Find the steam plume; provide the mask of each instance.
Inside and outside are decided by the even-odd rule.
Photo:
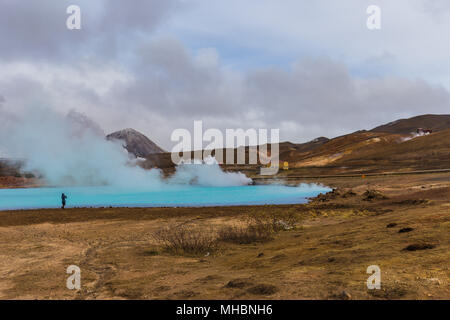
[[[85,116],[74,111],[65,116],[46,109],[35,109],[22,115],[13,117],[2,117],[10,120],[2,122],[0,132],[2,136],[0,143],[0,150],[7,151],[7,156],[15,158],[21,158],[25,160],[25,171],[36,171],[43,175],[49,185],[69,186],[76,185],[82,186],[103,185],[110,185],[128,187],[163,188],[173,184],[195,184],[209,186],[224,186],[248,184],[252,180],[239,173],[226,173],[221,170],[217,163],[208,164],[182,165],[170,179],[166,180],[162,179],[160,171],[156,169],[145,170],[137,166],[130,165],[130,160],[127,153],[119,142],[107,141],[100,127]]]

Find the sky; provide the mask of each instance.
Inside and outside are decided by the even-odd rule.
[[[194,120],[203,120],[203,128],[234,129],[280,129],[281,141],[305,142],[320,136],[333,137],[363,129],[368,129],[398,119],[427,113],[450,114],[450,40],[450,2],[446,0],[348,0],[332,1],[282,0],[136,0],[132,1],[110,0],[52,0],[26,1],[0,0],[0,121],[34,110],[50,110],[59,114],[80,113],[96,123],[107,133],[130,127],[142,132],[168,151],[177,143],[170,140],[171,133],[178,128],[193,130]],[[81,30],[69,30],[66,26],[68,5],[78,5],[81,10]],[[378,5],[381,10],[381,30],[369,30],[366,25],[368,5]]]

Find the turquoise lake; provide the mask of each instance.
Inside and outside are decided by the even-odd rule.
[[[161,189],[135,189],[108,186],[86,187],[53,187],[14,189],[0,189],[0,210],[9,210],[43,208],[57,208],[61,206],[61,193],[68,195],[66,208],[77,207],[172,207],[182,206],[184,207],[209,206],[250,205],[279,204],[296,204],[308,202],[307,198],[316,196],[320,193],[331,191],[327,187],[316,185],[301,185],[294,187],[281,185],[258,185],[223,187],[208,187],[183,185],[177,186],[168,186]]]

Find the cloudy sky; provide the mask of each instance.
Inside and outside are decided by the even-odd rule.
[[[314,0],[130,0],[50,0],[28,1],[0,0],[0,110],[9,114],[22,113],[34,108],[49,108],[63,114],[75,109],[97,122],[107,133],[127,127],[138,129],[169,151],[174,144],[169,138],[175,128],[193,129],[193,120],[203,120],[205,128],[279,128],[281,139],[300,143],[320,136],[332,137],[361,129],[367,129],[396,119],[427,113],[450,113],[450,40],[450,2],[446,0]],[[81,30],[67,30],[66,25],[66,9],[71,3],[81,7]],[[371,3],[381,7],[381,30],[368,30],[366,9]]]

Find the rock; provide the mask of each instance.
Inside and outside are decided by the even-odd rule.
[[[356,193],[351,190],[348,191],[342,195],[342,198],[347,198],[351,197],[356,196]]]
[[[245,287],[250,285],[251,283],[246,279],[236,279],[229,281],[225,286],[225,287],[230,288],[239,288],[241,289]]]
[[[414,251],[421,250],[432,249],[436,247],[435,245],[426,243],[416,243],[418,244],[413,244],[408,246],[403,249],[405,251]]]
[[[388,228],[392,228],[398,225],[396,224],[398,223],[390,223],[385,227]]]
[[[362,195],[364,196],[363,200],[368,201],[376,200],[380,200],[389,199],[377,190],[369,190],[369,189]]]
[[[271,295],[277,292],[278,290],[278,288],[276,286],[267,284],[261,284],[257,285],[248,289],[247,291],[252,294],[259,295]]]
[[[404,228],[403,228],[398,231],[398,233],[405,233],[413,231],[415,229],[408,227]]]
[[[407,199],[395,203],[395,204],[404,205],[420,205],[429,204],[430,201],[426,199]]]
[[[344,300],[351,300],[352,298],[351,294],[347,293],[349,292],[343,291],[342,290],[341,297]]]
[[[274,223],[280,228],[284,230],[288,230],[292,229],[292,226],[289,226],[289,224],[282,220],[279,220]]]

